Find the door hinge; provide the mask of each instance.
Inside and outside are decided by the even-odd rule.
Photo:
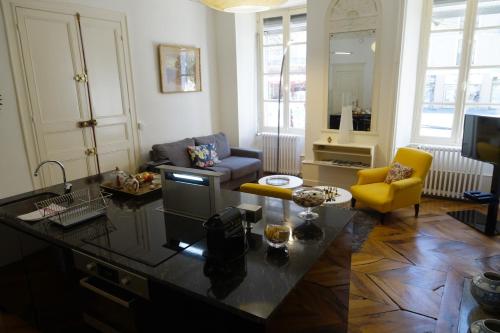
[[[85,154],[88,156],[95,156],[97,154],[97,150],[96,147],[92,147],[94,148],[88,148],[85,150]]]
[[[75,81],[84,83],[88,82],[88,75],[84,73],[80,74],[76,74],[74,77],[74,79]]]

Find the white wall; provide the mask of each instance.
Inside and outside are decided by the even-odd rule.
[[[234,14],[220,12],[216,12],[216,31],[217,37],[216,41],[218,64],[218,80],[219,106],[218,108],[220,120],[220,130],[226,133],[231,146],[237,146],[239,142],[238,125],[238,99],[237,76],[236,47],[236,34],[235,18]]]
[[[221,130],[226,133],[232,146],[247,147],[254,147],[258,121],[257,116],[257,46],[256,39],[257,27],[255,14],[232,14],[217,12],[216,17],[217,46],[219,85],[219,113]]]
[[[357,143],[376,144],[376,165],[383,165],[389,162],[392,148],[395,105],[399,67],[402,14],[403,0],[384,0],[379,2],[380,24],[377,28],[377,47],[374,76],[378,82],[374,82],[373,97],[374,102],[373,110],[376,114],[372,123],[375,127],[375,131],[367,133],[356,132],[353,136],[353,141]],[[328,94],[328,70],[329,40],[327,28],[327,21],[332,0],[315,0],[308,2],[307,10],[308,14],[307,79],[308,83],[307,92],[306,160],[313,160],[312,145],[314,141],[325,140],[329,136],[336,140],[336,131],[326,130]]]
[[[141,157],[146,160],[148,152],[153,144],[171,141],[188,137],[208,134],[220,130],[218,108],[219,95],[218,91],[215,12],[203,5],[192,1],[177,0],[53,0],[66,3],[72,3],[124,12],[127,16],[132,66],[132,71],[138,119],[144,125],[140,134]],[[3,15],[0,19],[0,92],[4,97],[4,109],[0,113],[0,152],[2,159],[0,166],[0,197],[4,197],[32,189],[31,181],[24,149],[11,72],[3,20]],[[202,92],[191,93],[165,94],[160,93],[157,47],[159,43],[190,45],[201,48]]]
[[[0,93],[3,99],[0,109],[0,154],[1,158],[0,167],[0,198],[6,197],[13,194],[25,192],[31,190],[33,185],[29,173],[27,158],[25,152],[23,138],[18,114],[15,90],[8,52],[5,29],[2,16],[0,16]]]
[[[258,123],[257,116],[257,108],[258,104],[257,97],[257,82],[258,78],[257,67],[257,42],[256,35],[257,31],[256,18],[256,14],[235,14],[236,46],[237,68],[238,104],[238,118],[239,140],[238,145],[242,147],[254,147]]]

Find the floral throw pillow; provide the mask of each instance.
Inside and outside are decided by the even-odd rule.
[[[205,144],[207,145],[193,146],[187,146],[188,153],[191,160],[192,166],[202,168],[212,167],[215,163],[213,159],[213,155],[212,151],[216,150],[213,144]]]
[[[413,168],[403,165],[395,161],[389,170],[387,175],[385,179],[385,183],[390,184],[393,182],[405,179],[410,178],[413,172]]]
[[[215,164],[219,163],[221,162],[218,156],[218,154],[216,148],[215,143],[207,145],[211,146],[211,156],[214,163]]]

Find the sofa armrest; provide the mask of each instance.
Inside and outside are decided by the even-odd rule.
[[[245,148],[231,148],[231,156],[245,157],[257,159],[261,161],[259,171],[258,169],[257,175],[257,179],[259,179],[263,177],[263,154],[262,150],[257,149]]]
[[[358,171],[357,176],[358,174],[358,180],[357,185],[371,184],[374,183],[383,182],[385,179],[389,170],[389,167],[382,167],[378,168],[365,169]]]
[[[262,161],[263,157],[263,153],[262,150],[257,149],[245,148],[231,148],[231,155],[234,156],[245,157],[254,158],[258,159]]]
[[[143,164],[139,167],[139,171],[142,172],[146,171],[153,172],[158,172],[157,167],[161,165],[174,165],[167,159],[163,160],[153,161],[149,161]]]

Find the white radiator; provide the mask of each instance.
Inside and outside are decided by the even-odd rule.
[[[461,156],[461,148],[457,147],[439,146],[418,144],[411,146],[429,152],[434,156],[430,170],[424,184],[424,194],[444,197],[457,198],[462,198],[465,191],[478,190],[484,187],[485,178],[484,174],[485,164],[481,162],[467,158]]]
[[[284,134],[280,134],[280,150],[279,173],[283,174],[298,175],[300,172],[300,165],[301,163],[300,156],[302,152],[303,141],[303,137],[298,135]],[[262,133],[261,135],[263,154],[264,171],[269,172],[276,173],[277,153],[277,133]]]

